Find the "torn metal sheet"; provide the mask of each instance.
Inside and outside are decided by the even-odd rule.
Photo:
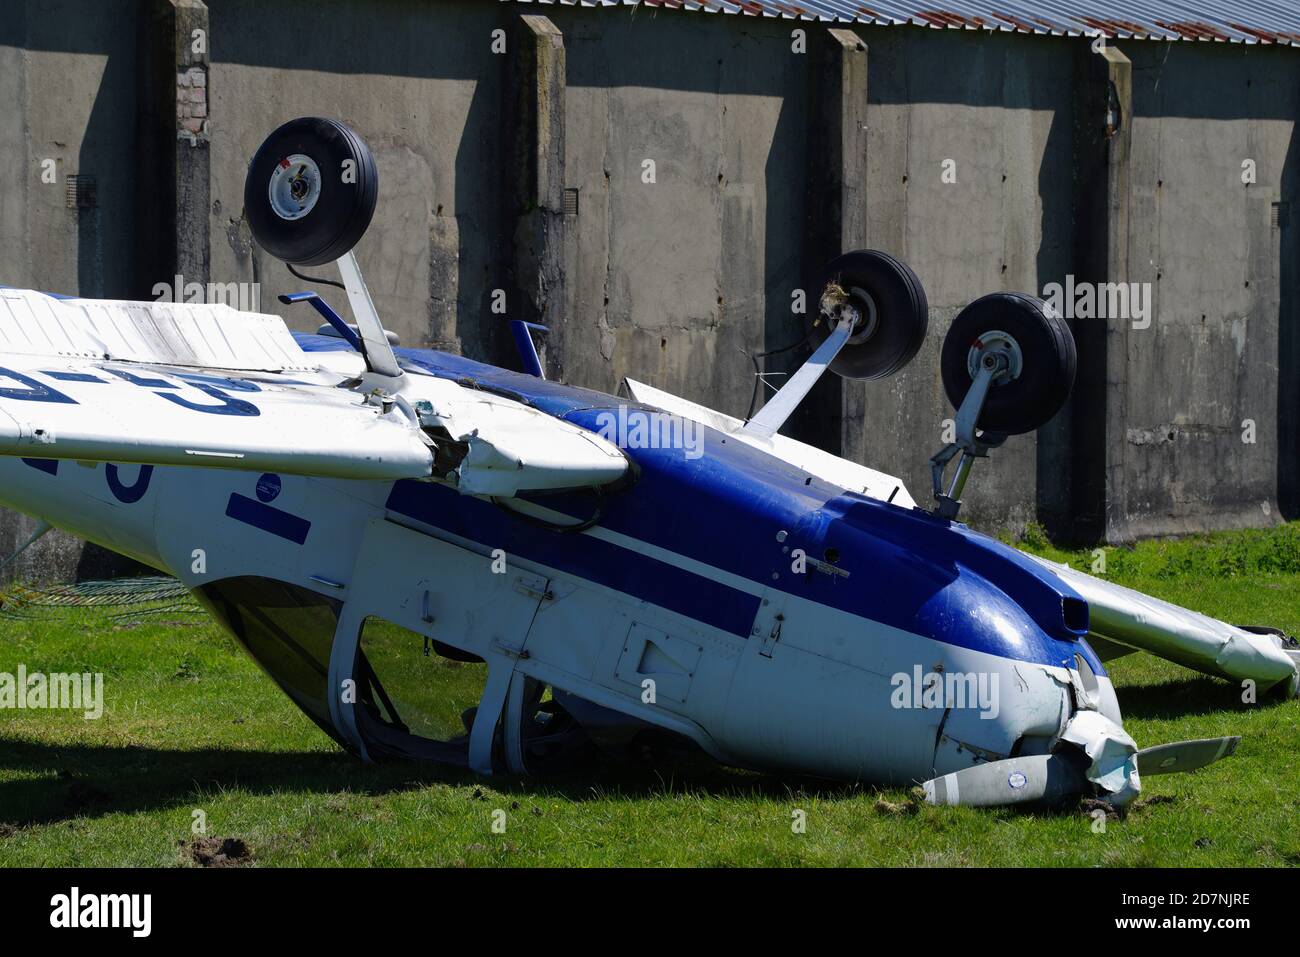
[[[518,492],[586,488],[614,483],[626,476],[630,464],[621,450],[601,437],[512,400],[435,378],[420,381],[422,398],[415,406],[420,422],[438,449],[435,459],[435,475],[466,494],[512,498]]]
[[[1140,781],[1136,755],[1138,750],[1135,741],[1116,723],[1098,712],[1085,710],[1075,713],[1062,735],[1062,740],[1076,745],[1084,752],[1091,762],[1085,773],[1088,780],[1107,792],[1107,800],[1118,805],[1127,804],[1140,792]]]

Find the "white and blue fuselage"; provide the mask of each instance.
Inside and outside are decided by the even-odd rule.
[[[529,764],[515,720],[524,680],[540,683],[611,715],[684,736],[723,762],[881,783],[917,783],[989,760],[1049,751],[1078,711],[1093,710],[1119,725],[1118,705],[1103,666],[1088,643],[1088,605],[1071,587],[1014,549],[926,512],[855,494],[708,427],[700,455],[673,448],[626,449],[637,479],[596,499],[589,491],[521,496],[508,504],[427,481],[346,480],[207,468],[100,464],[29,457],[0,457],[2,503],[174,575],[191,587],[260,659],[265,657],[231,617],[276,615],[254,596],[278,593],[248,583],[280,583],[300,606],[318,601],[329,613],[310,621],[325,634],[289,636],[294,642],[318,648],[311,678],[288,678],[262,660],[282,688],[340,742],[363,754],[396,750],[334,687],[358,678],[355,631],[370,618],[393,622],[489,664],[481,711],[495,722],[476,721],[467,761],[480,770]],[[625,400],[427,350],[397,350],[408,378],[434,377],[509,398],[590,432]],[[213,376],[192,409],[196,436],[213,415],[239,416],[258,406],[257,386]],[[30,396],[58,390],[58,378],[35,372],[7,385]],[[297,335],[305,353],[347,349],[340,339]],[[560,528],[585,522],[599,508],[599,522],[577,532]]]

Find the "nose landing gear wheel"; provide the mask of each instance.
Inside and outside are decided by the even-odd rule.
[[[314,266],[340,259],[354,246],[368,228],[377,202],[378,174],[373,155],[358,135],[346,125],[330,119],[307,117],[289,121],[273,132],[263,143],[250,163],[245,183],[244,204],[252,235],[269,254],[285,262],[302,266]]]
[[[994,293],[974,300],[957,315],[946,337],[941,354],[941,374],[949,401],[959,409],[978,372],[982,356],[994,349],[1006,355],[1007,371],[994,381],[975,425],[981,430],[1008,435],[1031,432],[1049,421],[1062,407],[1071,390],[1076,372],[1077,356],[1073,337],[1064,320],[1053,312],[1043,300],[1022,293]]]
[[[928,304],[919,278],[905,263],[883,252],[872,250],[858,250],[836,257],[825,268],[818,291],[822,322],[815,328],[814,345],[824,341],[835,327],[835,315],[839,310],[833,306],[828,316],[824,303],[828,292],[855,308],[859,319],[848,341],[829,366],[830,370],[843,377],[854,379],[876,379],[890,376],[905,366],[915,355],[924,340],[928,324]]]

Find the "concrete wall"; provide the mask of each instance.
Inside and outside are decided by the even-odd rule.
[[[340,3],[330,17],[320,17],[321,4],[300,0],[267,4],[253,0],[221,0],[209,4],[211,33],[212,265],[214,278],[261,282],[263,309],[282,310],[274,297],[305,285],[252,244],[242,212],[245,164],[271,129],[299,115],[329,115],[359,129],[376,155],[381,185],[380,200],[371,230],[356,251],[385,323],[408,344],[426,344],[479,357],[499,353],[501,322],[485,321],[488,296],[504,269],[500,194],[505,135],[501,118],[504,57],[490,52],[490,33],[508,21],[497,5],[461,2],[433,5],[415,2]],[[308,307],[284,313],[295,328],[314,330],[320,321]],[[313,24],[291,43],[283,41],[284,24],[297,20]],[[338,278],[326,269],[307,272]]]
[[[745,415],[753,390],[753,366],[742,350],[757,353],[804,337],[803,321],[790,313],[791,291],[801,285],[801,223],[805,215],[807,58],[791,55],[789,31],[773,22],[728,23],[675,16],[621,20],[616,28],[597,15],[554,18],[565,32],[568,65],[566,181],[579,193],[579,215],[572,219],[566,319],[566,376],[590,386],[614,392],[627,375],[736,415]],[[646,162],[654,162],[654,183],[645,183]]]
[[[1294,462],[1296,434],[1279,423],[1279,377],[1296,377],[1300,367],[1278,368],[1283,299],[1293,323],[1294,274],[1285,286],[1280,282],[1283,256],[1294,261],[1292,233],[1274,222],[1274,204],[1294,201],[1298,57],[1290,50],[1239,48],[1215,52],[1196,44],[1177,44],[1166,52],[1149,46],[1127,49],[1133,60],[1133,99],[1129,279],[1150,283],[1154,292],[1153,322],[1147,330],[1121,324],[1113,333],[1126,361],[1114,387],[1124,405],[1110,429],[1113,452],[1110,502],[1112,532],[1135,535],[1266,524],[1278,520],[1279,449]],[[1256,182],[1243,183],[1243,162],[1254,163]],[[1254,423],[1255,441],[1247,444],[1248,422]]]
[[[136,41],[134,0],[105,0],[96,4],[71,0],[12,0],[0,6],[0,199],[0,284],[107,297],[124,297],[133,293],[134,256]],[[101,549],[82,549],[80,541],[54,531],[0,575],[35,580],[65,579],[112,570]],[[25,541],[36,526],[30,519],[0,510],[0,561]],[[74,174],[94,176],[96,205],[68,208],[67,178]],[[55,181],[45,182],[42,174],[52,167]]]
[[[932,312],[927,342],[909,367],[889,381],[845,384],[845,453],[902,474],[918,503],[930,496],[928,457],[940,448],[940,423],[954,414],[939,380],[939,353],[951,319],[973,298],[997,290],[1037,291],[1069,271],[1072,154],[1069,115],[1073,79],[1061,43],[1049,38],[925,31],[859,30],[867,41],[870,57],[867,229],[871,244],[903,256],[924,283]],[[962,516],[976,525],[1021,527],[1033,518],[1040,485],[1059,480],[1059,469],[1036,469],[1040,435],[1017,436],[976,468]]]
[[[512,29],[520,13],[547,13],[563,35],[566,87],[561,95],[563,185],[578,193],[578,215],[563,218],[563,279],[553,362],[570,382],[611,391],[630,375],[739,416],[749,408],[754,376],[747,355],[789,345],[805,334],[804,319],[791,313],[791,291],[809,285],[825,253],[807,238],[826,211],[808,183],[826,145],[818,139],[820,97],[808,56],[791,50],[791,30],[805,28],[815,51],[826,32],[815,24],[646,10],[553,8],[453,0],[342,0],[325,8],[305,1],[209,0],[204,205],[190,212],[208,221],[205,281],[260,283],[262,309],[283,313],[293,328],[315,329],[315,313],[282,308],[273,297],[304,285],[252,244],[241,208],[245,164],[265,134],[291,116],[335,115],[359,130],[377,154],[382,189],[374,226],[357,251],[385,322],[403,339],[513,366],[505,318],[488,310],[492,289],[509,289],[518,316],[518,221],[510,58],[492,50],[494,29]],[[1105,326],[1106,366],[1082,369],[1079,406],[1033,436],[1016,437],[975,470],[963,516],[982,527],[1021,527],[1036,516],[1069,533],[1085,476],[1098,475],[1099,533],[1117,537],[1270,522],[1296,509],[1300,396],[1294,234],[1286,214],[1295,186],[1296,52],[1233,45],[1120,43],[1133,61],[1127,232],[1127,278],[1154,285],[1156,312],[1150,329]],[[858,28],[867,49],[866,130],[865,174],[854,185],[863,242],[903,256],[923,280],[932,306],[929,339],[910,367],[886,382],[827,384],[794,426],[796,432],[904,477],[918,500],[929,496],[928,456],[940,446],[941,420],[951,415],[938,375],[938,351],[952,316],[977,295],[1000,289],[1037,291],[1079,269],[1079,153],[1073,119],[1082,78],[1078,40],[903,28]],[[26,0],[0,10],[0,103],[0,162],[23,173],[0,182],[0,282],[88,295],[147,296],[156,260],[132,236],[150,229],[138,148],[149,141],[138,118],[167,97],[141,76],[155,26],[145,14],[161,1]],[[73,551],[54,535],[21,575],[71,575]],[[98,207],[66,209],[65,174],[96,175]],[[1095,402],[1101,445],[1081,454],[1076,429],[1090,417]],[[769,372],[790,372],[807,350],[768,359]],[[56,158],[58,184],[39,183],[39,159]],[[1256,160],[1256,183],[1240,183],[1241,159]],[[22,530],[0,519],[0,549]],[[1241,443],[1242,419],[1255,421],[1256,443]],[[956,183],[942,181],[945,160],[955,163]],[[655,183],[643,182],[644,161],[655,161]],[[311,26],[285,37],[293,21]]]

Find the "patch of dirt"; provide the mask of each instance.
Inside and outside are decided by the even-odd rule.
[[[252,863],[252,855],[247,845],[241,838],[222,837],[195,837],[188,841],[178,841],[182,858],[200,867],[222,868],[243,866]]]
[[[1085,798],[1080,801],[1080,810],[1086,816],[1091,817],[1095,811],[1099,810],[1103,812],[1106,820],[1119,820],[1121,816],[1117,808],[1107,802],[1091,798]]]
[[[198,666],[187,658],[180,662],[172,676],[173,680],[188,681],[197,681],[200,677]]]

